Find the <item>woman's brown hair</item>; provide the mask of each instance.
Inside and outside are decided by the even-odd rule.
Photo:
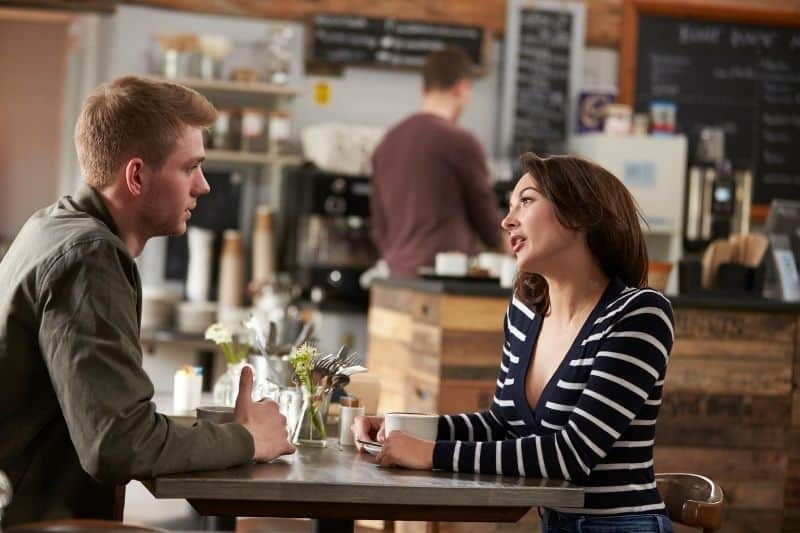
[[[606,275],[611,278],[618,277],[628,286],[643,287],[647,285],[648,253],[640,222],[644,220],[631,194],[618,178],[597,164],[575,156],[558,156],[540,157],[531,152],[521,155],[522,170],[534,178],[542,195],[553,204],[557,220],[568,229],[585,230],[587,245]],[[547,315],[550,306],[547,281],[540,274],[519,272],[514,285],[514,292],[519,299],[533,306],[537,313]]]

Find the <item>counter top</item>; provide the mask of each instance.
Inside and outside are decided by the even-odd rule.
[[[407,289],[428,293],[491,298],[510,298],[510,289],[501,287],[497,281],[492,279],[482,280],[464,280],[460,278],[455,278],[451,280],[439,279],[390,278],[373,280],[375,285],[392,288]],[[739,295],[710,294],[678,295],[667,295],[674,308],[713,308],[731,310],[794,313],[800,314],[800,302],[788,302],[764,298],[743,297]]]

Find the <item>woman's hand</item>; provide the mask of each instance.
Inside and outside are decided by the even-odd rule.
[[[432,460],[434,447],[434,442],[420,439],[401,431],[394,431],[384,440],[381,451],[375,459],[380,466],[398,466],[410,469],[429,470],[433,468]]]
[[[355,444],[358,450],[362,452],[363,446],[360,441],[372,442],[376,442],[380,443],[384,441],[384,418],[381,416],[357,416],[354,421],[351,427],[354,436]]]

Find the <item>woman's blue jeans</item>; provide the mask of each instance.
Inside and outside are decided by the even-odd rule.
[[[542,527],[542,533],[673,533],[672,523],[667,516],[660,514],[649,514],[602,516],[561,513],[547,509],[541,509]]]

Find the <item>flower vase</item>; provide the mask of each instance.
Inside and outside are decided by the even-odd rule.
[[[228,363],[226,370],[215,383],[213,389],[214,405],[220,405],[234,407],[238,394],[241,371],[247,363],[244,361],[237,363]]]
[[[300,418],[296,425],[292,438],[292,443],[298,446],[323,447],[327,446],[327,436],[322,414],[322,410],[325,397],[324,392],[320,390],[313,393],[306,387],[302,387],[302,402]]]

